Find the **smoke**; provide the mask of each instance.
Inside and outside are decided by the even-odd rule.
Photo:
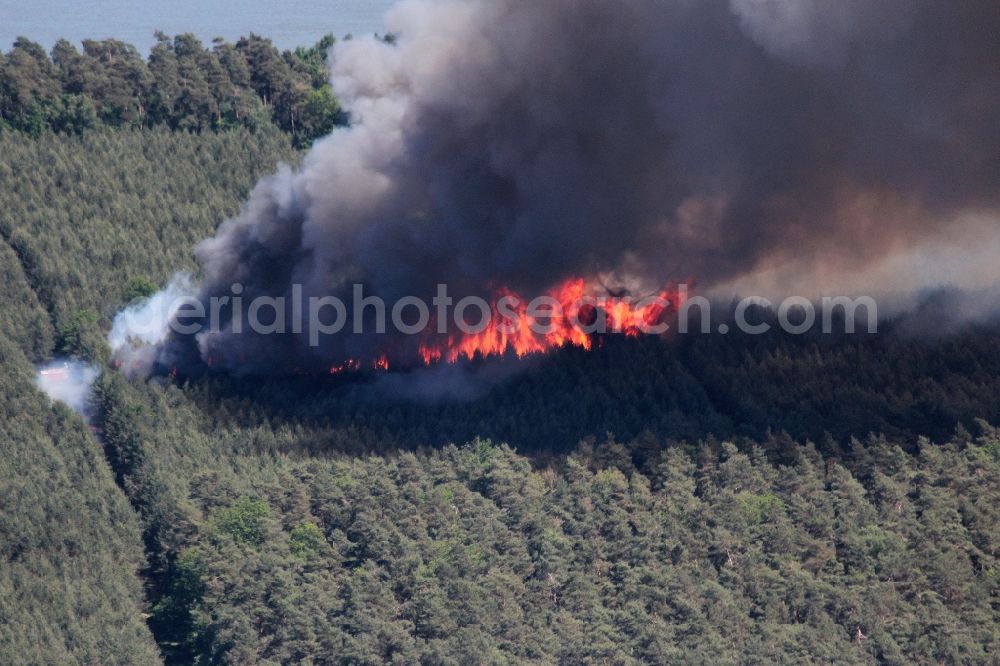
[[[777,266],[850,273],[947,231],[962,216],[973,212],[996,222],[1000,208],[1000,128],[994,113],[1000,106],[1000,16],[994,0],[539,0],[404,0],[385,19],[395,43],[369,38],[338,43],[331,56],[332,86],[353,121],[316,144],[298,171],[284,170],[259,182],[241,213],[195,249],[202,270],[195,291],[202,303],[241,283],[245,303],[256,296],[291,298],[292,284],[301,284],[305,296],[344,295],[354,282],[390,302],[408,294],[430,299],[436,284],[447,283],[454,295],[486,295],[501,285],[533,297],[569,276],[630,275],[652,286],[692,275],[709,289]],[[226,310],[219,330],[150,340],[142,362],[197,372],[212,357],[223,370],[263,372],[319,367],[345,359],[412,356],[412,341],[392,336],[338,334],[311,348],[302,335],[259,336],[232,330],[236,305]]]
[[[1000,283],[987,288],[961,289],[948,285],[920,291],[910,297],[912,301],[894,321],[894,330],[903,337],[937,338],[959,334],[972,327],[984,325],[994,327],[1000,320]]]
[[[532,364],[532,358],[515,361],[491,359],[478,366],[463,364],[440,364],[421,369],[417,372],[395,373],[378,376],[373,385],[378,395],[425,403],[446,402],[467,402],[479,399],[494,387],[507,381]]]
[[[35,382],[37,387],[45,393],[51,400],[62,402],[79,413],[86,416],[90,409],[89,399],[91,386],[100,373],[97,366],[74,360],[55,360],[47,364],[37,368]]]
[[[914,12],[900,11],[901,3],[878,0],[759,0],[731,0],[732,9],[739,17],[746,32],[774,54],[799,63],[842,65],[856,42],[884,41],[897,38],[910,26]]]
[[[190,276],[178,272],[163,290],[146,299],[141,299],[131,304],[115,316],[107,341],[112,350],[114,363],[126,374],[132,376],[146,375],[158,356],[160,346],[170,334],[170,323],[179,308],[193,293]]]
[[[997,261],[1000,251],[1000,227],[996,216],[973,215],[955,218],[926,231],[906,244],[847,270],[837,257],[804,264],[792,262],[760,267],[752,273],[712,286],[710,295],[727,300],[735,293],[754,294],[778,301],[787,296],[791,284],[795,294],[815,299],[832,294],[864,294],[876,298],[885,315],[895,317],[915,308],[923,296],[945,285],[949,293],[988,293],[991,289],[1000,294],[1000,266]],[[1000,299],[993,307],[981,299],[975,299],[987,307],[1000,308]]]

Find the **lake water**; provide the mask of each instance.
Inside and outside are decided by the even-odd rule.
[[[7,51],[17,36],[24,36],[50,49],[60,37],[78,44],[85,38],[101,39],[111,37],[133,44],[145,55],[155,42],[154,32],[160,30],[170,35],[191,31],[207,44],[216,36],[232,41],[251,32],[270,38],[281,49],[312,45],[327,32],[340,37],[347,34],[361,35],[384,31],[382,16],[395,0],[297,0],[291,3],[275,0],[78,0],[0,0],[0,50]]]

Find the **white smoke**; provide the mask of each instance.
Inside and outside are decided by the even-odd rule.
[[[108,338],[114,362],[122,372],[131,377],[144,377],[149,375],[156,357],[157,348],[167,337],[170,331],[170,323],[181,305],[190,299],[192,292],[190,275],[179,273],[174,275],[166,287],[150,297],[134,303],[116,315]]]
[[[87,415],[90,407],[90,389],[100,372],[97,366],[79,361],[71,360],[55,360],[43,366],[38,367],[35,380],[35,385],[51,399],[65,404],[81,414]]]
[[[891,4],[861,0],[730,0],[731,9],[739,17],[746,32],[773,54],[806,64],[834,64],[842,62],[852,45],[858,40],[870,42],[889,38],[902,31],[910,16]]]

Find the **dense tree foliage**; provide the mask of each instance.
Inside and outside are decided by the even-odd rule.
[[[609,438],[582,444],[566,457],[535,461],[487,441],[371,456],[345,455],[337,450],[353,433],[312,431],[299,425],[274,423],[222,429],[178,387],[136,386],[108,376],[101,390],[109,447],[142,514],[162,570],[151,623],[170,660],[350,663],[673,663],[758,663],[785,660],[800,663],[987,663],[1000,647],[997,616],[1000,532],[989,508],[1000,494],[1000,434],[982,423],[975,438],[962,430],[944,445],[869,437],[845,460],[822,456],[813,445],[775,436],[760,442],[661,442],[646,436],[625,446]],[[769,460],[768,450],[786,454],[783,464]]]
[[[571,349],[526,362],[519,373],[462,400],[413,401],[401,390],[416,374],[129,380],[107,369],[95,385],[91,424],[33,388],[31,363],[57,353],[104,361],[110,318],[124,303],[150,295],[178,269],[193,268],[191,247],[234,212],[260,176],[297,159],[295,143],[329,128],[337,106],[324,83],[329,41],[282,55],[259,36],[206,48],[187,35],[160,40],[147,60],[115,40],[57,45],[51,55],[25,39],[0,58],[0,117],[13,131],[0,131],[0,493],[0,662],[5,663],[866,663],[993,663],[1000,648],[1000,529],[993,513],[1000,496],[1000,417],[1000,327],[984,326],[933,337],[913,337],[900,322],[873,336],[695,336],[671,341],[604,338],[593,352]]]
[[[6,278],[0,298],[11,307],[3,307],[0,326],[36,358],[51,351],[54,339],[63,352],[99,357],[103,342],[102,327],[124,303],[164,284],[174,271],[193,268],[192,246],[211,233],[221,220],[233,214],[259,177],[275,170],[280,162],[295,163],[296,155],[285,134],[271,128],[253,133],[243,129],[201,136],[160,129],[91,132],[79,137],[47,134],[35,139],[20,133],[0,133],[0,240],[1,268]]]
[[[100,358],[109,317],[124,301],[147,294],[178,268],[191,265],[191,245],[209,233],[222,217],[232,214],[260,175],[274,169],[278,162],[296,160],[287,136],[274,128],[195,135],[158,129],[90,132],[78,137],[0,132],[0,352],[0,594],[0,662],[5,664],[158,663],[161,656],[144,620],[149,609],[138,573],[146,565],[139,517],[120,490],[99,442],[80,416],[50,402],[34,388],[32,363],[56,351]]]
[[[0,663],[9,664],[117,663],[122,664],[156,663],[160,655],[143,618],[146,603],[137,573],[145,561],[139,536],[139,521],[115,483],[99,445],[78,415],[61,405],[53,405],[32,386],[33,370],[21,348],[0,333],[0,484]]]
[[[312,47],[280,52],[269,39],[251,34],[233,44],[217,39],[209,49],[190,33],[172,37],[157,32],[157,42],[146,60],[133,46],[116,40],[83,40],[82,51],[66,40],[60,40],[48,55],[40,45],[19,37],[9,52],[0,59],[0,125],[37,135],[47,130],[77,134],[94,127],[147,128],[161,125],[177,130],[203,131],[243,127],[255,129],[272,123],[291,134],[297,146],[305,146],[347,120],[332,93],[326,74],[326,57],[335,40],[329,35]]]

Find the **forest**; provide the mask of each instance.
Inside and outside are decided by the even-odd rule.
[[[304,147],[348,120],[336,102],[326,76],[326,56],[335,39],[329,34],[314,45],[280,53],[269,39],[251,34],[233,44],[216,39],[209,49],[190,33],[171,37],[157,32],[157,42],[146,59],[133,46],[113,39],[82,41],[82,51],[66,40],[60,40],[48,54],[41,45],[20,37],[6,54],[0,53],[0,125],[37,136],[45,132],[78,134],[99,127],[140,129],[164,126],[174,130],[195,132],[218,131],[239,127],[255,129],[271,123],[288,133],[296,146]]]
[[[688,339],[602,339],[595,350],[567,349],[525,362],[512,376],[467,399],[412,400],[392,391],[390,378],[369,375],[129,380],[110,368],[106,336],[115,312],[161,287],[175,271],[196,269],[191,248],[237,211],[260,177],[299,162],[305,146],[347,121],[324,79],[329,41],[282,54],[259,35],[205,47],[190,35],[160,38],[148,58],[115,40],[59,43],[50,54],[24,38],[0,58],[0,523],[0,662],[13,664],[302,663],[325,664],[994,663],[1000,650],[1000,430],[1000,324],[986,322],[936,336],[912,334],[904,321],[890,321],[874,336],[694,336]],[[84,359],[102,366],[86,419],[35,389],[35,364],[52,357]]]

